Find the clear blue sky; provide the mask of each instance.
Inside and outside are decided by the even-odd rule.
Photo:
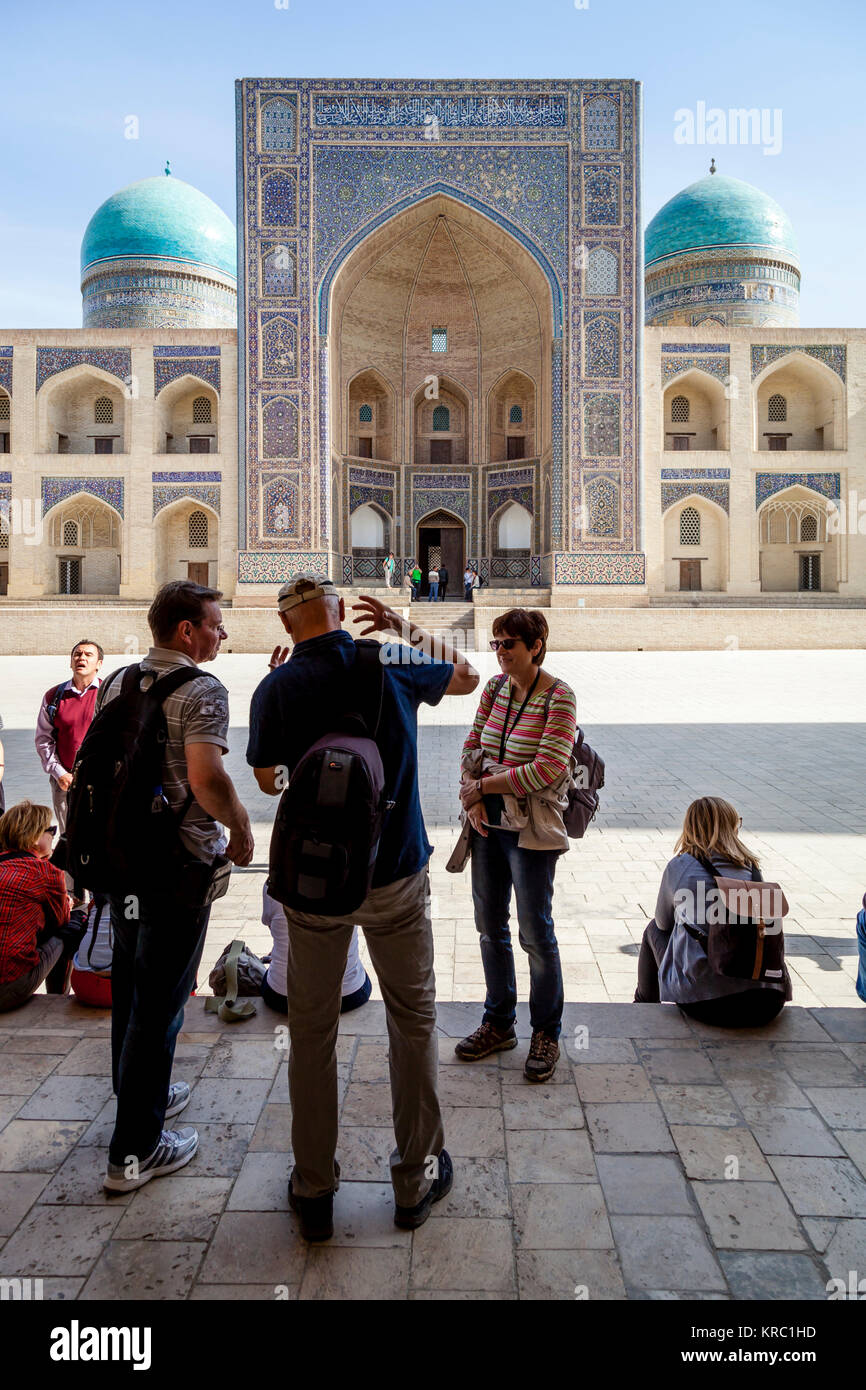
[[[628,77],[643,80],[645,98],[644,211],[647,221],[674,192],[705,174],[713,153],[721,171],[763,187],[786,208],[798,236],[803,270],[802,324],[829,327],[866,325],[864,134],[864,14],[861,0],[728,0],[723,6],[702,0],[593,0],[581,10],[570,0],[363,0],[289,0],[288,10],[265,0],[151,0],[147,6],[94,0],[5,5],[3,21],[2,115],[4,170],[0,208],[0,322],[5,327],[80,327],[79,246],[91,213],[113,191],[137,179],[159,174],[170,156],[174,173],[212,196],[234,220],[234,78],[244,76],[426,77]],[[760,147],[685,145],[674,142],[674,112],[703,102],[709,107],[782,109],[782,153],[765,157]],[[124,119],[139,117],[140,139],[124,139]]]

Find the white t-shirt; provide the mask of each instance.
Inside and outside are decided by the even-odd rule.
[[[269,927],[272,938],[271,960],[268,968],[267,983],[275,993],[286,996],[288,944],[288,929],[283,906],[269,895],[265,884],[263,891],[262,922]],[[358,926],[355,926],[350,944],[346,969],[342,982],[341,993],[343,997],[352,994],[363,986],[367,973],[360,957]]]

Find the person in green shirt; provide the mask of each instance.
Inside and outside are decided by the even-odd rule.
[[[419,596],[419,588],[423,574],[417,564],[414,561],[410,574],[412,585],[412,599],[417,600]]]

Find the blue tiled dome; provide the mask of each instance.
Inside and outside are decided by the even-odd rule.
[[[212,267],[231,277],[236,277],[236,234],[232,223],[219,206],[195,187],[172,176],[163,175],[138,181],[114,193],[94,213],[84,233],[81,250],[81,273],[96,263],[117,258],[162,258]]]
[[[754,186],[734,178],[714,174],[708,175],[679,192],[664,205],[648,225],[645,241],[645,258],[647,267],[664,257],[708,247],[760,246],[798,261],[797,245],[792,226],[785,212],[774,199]]]

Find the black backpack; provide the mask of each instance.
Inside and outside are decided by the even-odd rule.
[[[168,886],[174,870],[186,856],[179,835],[180,825],[194,799],[191,790],[179,811],[171,810],[162,792],[163,760],[168,731],[162,706],[166,698],[192,679],[208,674],[195,667],[183,666],[151,681],[144,691],[139,685],[143,676],[151,673],[135,663],[107,677],[106,686],[123,674],[119,695],[109,701],[103,700],[80,747],[73,769],[73,780],[67,794],[66,868],[76,883],[97,893],[123,895],[144,890],[154,891],[156,881]]]
[[[604,760],[587,744],[582,730],[577,726],[572,753],[576,763],[574,783],[568,790],[568,804],[563,814],[563,822],[569,838],[577,839],[583,838],[589,825],[598,811],[600,800],[598,793],[604,785]],[[559,681],[555,681],[548,689],[544,709],[546,723],[553,694]],[[508,676],[502,675],[499,679],[493,695],[494,700]]]
[[[386,799],[384,771],[380,752],[375,740],[381,717],[384,675],[379,642],[358,640],[352,690],[338,728],[318,739],[297,762],[278,808],[271,839],[268,890],[272,897],[290,909],[321,916],[346,916],[359,907],[370,890],[385,815],[394,803]]]

